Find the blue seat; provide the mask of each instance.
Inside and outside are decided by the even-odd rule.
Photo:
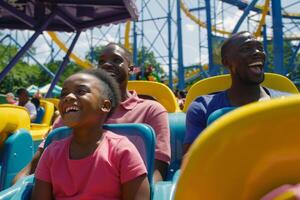
[[[171,151],[171,161],[168,170],[166,180],[171,180],[174,174],[180,167],[182,159],[183,153],[183,144],[185,133],[185,122],[186,114],[182,112],[176,112],[174,113],[170,113],[168,114],[169,120],[170,133]]]
[[[32,138],[30,134],[27,130],[23,129],[19,129],[11,134],[5,141],[0,151],[0,175],[1,173],[0,180],[0,190],[6,189],[6,188],[10,187],[13,179],[18,172],[28,164],[33,156],[33,143]]]
[[[41,124],[45,113],[45,109],[43,107],[39,107],[37,110],[37,114],[36,118],[33,123]]]

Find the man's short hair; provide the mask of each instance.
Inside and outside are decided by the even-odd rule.
[[[226,57],[228,52],[229,52],[228,48],[232,45],[232,43],[234,40],[235,39],[241,35],[245,35],[243,34],[247,33],[251,35],[252,35],[250,32],[246,31],[243,31],[236,33],[232,35],[227,39],[226,39],[221,48],[221,56],[222,60]]]
[[[133,58],[131,52],[127,49],[121,44],[113,42],[108,43],[105,47],[106,48],[113,45],[120,47],[125,53],[126,59],[130,64],[131,66],[133,63]]]

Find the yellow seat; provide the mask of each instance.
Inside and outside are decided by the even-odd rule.
[[[0,146],[5,141],[8,135],[7,134],[15,132],[16,130],[23,129],[30,130],[30,117],[28,111],[23,107],[10,104],[1,104],[0,107]]]
[[[175,198],[177,200],[187,199],[192,200],[200,199],[211,200],[254,200],[258,199],[267,193],[284,184],[295,184],[300,182],[300,136],[299,132],[300,116],[300,95],[294,95],[289,97],[285,97],[263,102],[257,102],[241,107],[222,117],[202,132],[191,147],[178,182]]]
[[[40,99],[40,106],[44,108],[45,112],[43,117],[42,120],[41,124],[31,123],[30,132],[32,136],[34,142],[39,143],[49,131],[52,124],[52,119],[54,112],[54,104],[46,100],[42,99],[41,101]]]
[[[186,99],[185,105],[183,111],[186,112],[189,106],[195,98],[199,97],[197,96],[205,95],[216,92],[221,91],[228,89],[231,85],[231,78],[229,74],[225,74],[227,75],[221,75],[207,78],[199,81],[192,86],[189,90]],[[293,93],[298,93],[298,90],[297,87],[293,84],[294,83],[284,76],[278,74],[270,73],[265,73],[265,79],[262,85],[269,88],[286,92]]]
[[[45,100],[54,104],[55,107],[58,111],[58,107],[59,99],[55,98],[46,98],[42,100]]]
[[[176,112],[181,112],[181,111],[177,103],[176,98],[173,92],[165,85],[161,83],[148,81],[129,81],[128,84],[128,89],[130,90],[134,90],[140,95],[147,95],[153,97],[160,103],[164,106],[169,113]]]
[[[42,122],[41,124],[45,124],[49,126],[50,126],[52,122],[52,118],[54,113],[54,104],[46,100],[40,100],[40,106],[42,106],[45,110],[45,112],[43,117]]]

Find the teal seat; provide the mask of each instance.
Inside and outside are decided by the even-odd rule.
[[[185,122],[186,114],[182,112],[177,112],[173,113],[168,113],[169,121],[170,132],[171,152],[171,161],[169,166],[168,169],[166,180],[171,180],[174,174],[180,167],[182,159],[183,153],[183,144],[185,133]]]
[[[22,178],[15,184],[12,186],[0,192],[0,199],[3,200],[30,200],[32,190],[34,183],[34,175],[30,175]]]
[[[37,114],[36,118],[33,123],[41,124],[45,113],[45,109],[43,107],[39,107],[37,110]]]
[[[178,179],[180,175],[180,170],[177,170],[174,174],[171,180],[167,181],[163,181],[159,182],[154,185],[153,194],[153,199],[151,200],[173,200],[174,198],[176,186]]]
[[[33,143],[32,138],[29,132],[24,129],[20,129],[10,135],[6,140],[1,148],[0,153],[0,167],[1,165],[0,172],[1,176],[0,177],[0,190],[6,189],[6,188],[10,187],[13,179],[17,173],[29,163],[33,156]]]
[[[225,107],[220,109],[219,109],[215,111],[210,114],[207,120],[207,125],[209,125],[216,120],[227,113],[236,109],[237,108],[239,107]]]

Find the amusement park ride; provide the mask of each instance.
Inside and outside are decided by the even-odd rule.
[[[157,62],[166,68],[169,87],[182,89],[195,80],[224,73],[219,63],[215,61],[215,42],[221,40],[238,31],[247,30],[253,33],[263,41],[266,53],[274,56],[273,63],[267,62],[265,70],[285,75],[293,73],[300,63],[296,62],[300,44],[299,24],[300,14],[296,13],[299,2],[295,0],[284,1],[268,0],[243,1],[239,0],[170,0],[166,1],[150,0],[140,0],[136,2],[139,13],[138,20],[124,24],[96,27],[82,32],[79,40],[85,40],[90,50],[92,60],[96,60],[93,50],[98,46],[112,40],[109,36],[114,37],[114,41],[122,43],[132,51],[134,64],[141,68],[142,76],[145,72],[144,59],[147,51],[153,51]],[[43,43],[48,44],[48,52],[43,52],[48,55],[48,60],[61,59],[62,55],[61,51],[67,52],[70,47],[71,38],[75,38],[75,34],[64,34],[60,32],[49,32],[43,36]],[[7,44],[13,43],[18,45],[23,45],[29,36],[20,31],[3,31],[1,42]],[[83,51],[75,47],[70,53],[70,58],[84,68],[88,68],[91,64],[78,55]],[[193,40],[192,46],[198,53],[192,55],[199,57],[199,61],[191,64],[188,50],[185,46],[192,43],[187,40]],[[198,26],[192,39],[187,36],[183,22]],[[38,52],[36,56],[31,56],[48,75],[52,77],[56,74],[45,67],[40,60]],[[9,28],[11,30],[28,28],[23,25],[1,23],[1,29]],[[284,40],[292,43],[292,55],[286,55],[283,48]],[[22,1],[3,1],[15,4],[14,9],[22,9]],[[138,52],[141,48],[141,60],[138,64]],[[273,52],[268,51],[268,45],[273,44]],[[64,31],[72,31],[70,23]],[[284,60],[288,60],[289,67],[284,66]],[[271,70],[268,66],[272,66]]]
[[[43,136],[50,128],[50,118],[53,114],[57,99],[51,99],[51,93],[70,59],[85,69],[93,65],[82,58],[75,46],[81,35],[86,36],[91,54],[98,45],[108,41],[107,35],[112,32],[125,47],[132,51],[134,64],[138,64],[138,50],[141,49],[141,73],[145,73],[144,58],[146,51],[153,51],[158,62],[168,68],[168,87],[160,83],[135,81],[130,82],[128,87],[135,90],[140,94],[151,95],[168,110],[171,135],[171,145],[172,157],[166,181],[154,184],[150,177],[152,199],[198,199],[201,195],[206,199],[256,199],[274,188],[286,183],[299,183],[299,135],[296,128],[299,124],[300,100],[298,96],[273,101],[267,106],[260,102],[234,111],[213,123],[191,149],[191,154],[183,164],[181,176],[179,170],[182,159],[182,146],[185,129],[185,113],[189,104],[196,96],[219,91],[230,87],[229,75],[218,76],[224,72],[215,60],[214,45],[216,38],[222,41],[230,35],[242,30],[249,30],[264,43],[264,49],[268,51],[268,45],[273,44],[273,52],[266,52],[267,56],[273,55],[273,63],[266,63],[266,69],[277,74],[267,73],[264,84],[271,88],[297,94],[298,91],[292,81],[283,76],[293,74],[300,63],[296,63],[300,45],[300,14],[294,13],[292,8],[300,5],[298,0],[283,1],[275,0],[139,0],[135,3],[131,0],[59,0],[53,1],[39,0],[0,0],[0,29],[3,29],[0,42],[4,44],[11,42],[20,48],[17,53],[0,73],[0,82],[25,54],[52,78],[51,85],[42,104],[45,110],[40,124],[31,124],[25,110],[17,106],[7,105],[0,105],[0,131],[1,135],[0,178],[0,199],[28,199],[34,182],[33,176],[26,177],[10,188],[11,181],[15,174],[29,162]],[[151,174],[155,139],[151,130],[139,125],[113,125],[107,127],[128,136],[131,130],[143,135],[147,152],[145,161]],[[57,72],[53,72],[43,65],[37,56],[31,55],[28,51],[41,34],[51,50],[48,54],[54,60],[61,55],[61,49],[65,54]],[[185,32],[181,25],[188,20],[198,26],[198,35],[194,43],[198,50],[200,62],[192,66],[185,65],[189,52],[185,51]],[[192,86],[187,96],[187,102],[182,112],[179,108],[171,88],[184,89],[187,84],[200,78],[205,78]],[[225,22],[233,10],[241,13],[233,27],[227,27]],[[287,58],[284,51],[284,41],[290,41],[293,46],[292,54]],[[15,37],[25,30],[31,31],[26,40]],[[70,134],[70,130],[65,128],[52,133],[62,132],[66,135]],[[244,158],[243,167],[234,171]],[[289,59],[289,67],[284,66],[284,59]],[[272,120],[281,120],[275,127]],[[238,135],[232,133],[237,129],[242,130]],[[112,25],[125,21],[126,25]],[[271,168],[276,163],[282,168]],[[274,134],[274,139],[268,138],[269,134]],[[248,149],[253,144],[257,150]],[[256,141],[268,141],[266,145]],[[174,77],[173,71],[177,71],[177,77]],[[273,158],[274,154],[278,155],[277,160]],[[247,125],[251,122],[251,131]],[[285,158],[292,158],[287,163]],[[48,37],[42,34],[47,31]],[[217,135],[222,132],[222,137]]]

